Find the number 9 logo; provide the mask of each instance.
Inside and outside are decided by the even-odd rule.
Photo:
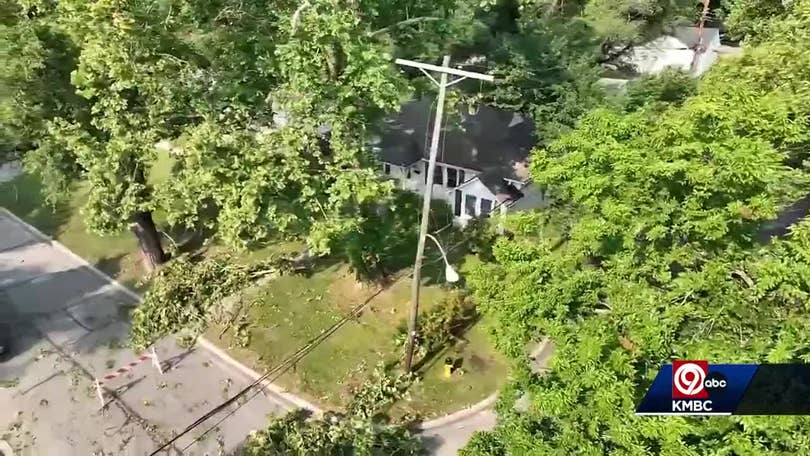
[[[675,368],[673,375],[673,388],[679,393],[684,396],[695,397],[704,391],[704,383],[707,374],[705,369],[701,366],[695,363],[689,362],[685,362],[672,368]]]

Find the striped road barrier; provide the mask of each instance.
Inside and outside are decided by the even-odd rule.
[[[95,385],[98,397],[101,403],[102,411],[105,406],[103,385],[116,378],[131,371],[145,360],[151,360],[153,365],[161,375],[164,373],[154,347],[152,347],[149,353],[142,354],[133,361],[99,378],[95,379]]]

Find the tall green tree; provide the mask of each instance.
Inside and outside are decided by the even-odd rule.
[[[498,82],[490,85],[471,80],[459,84],[462,100],[474,106],[481,103],[528,114],[536,123],[539,141],[546,143],[573,127],[581,115],[602,102],[603,91],[596,84],[604,64],[629,51],[635,45],[661,33],[671,26],[682,22],[693,23],[698,11],[693,2],[661,0],[629,1],[603,1],[497,0],[481,2],[458,0],[451,5],[444,3],[432,12],[423,8],[420,14],[440,19],[419,24],[425,33],[414,33],[414,27],[404,27],[395,38],[405,37],[404,43],[411,44],[406,35],[417,36],[421,44],[401,48],[404,54],[432,60],[442,53],[452,54],[455,64],[495,75]]]
[[[198,223],[199,207],[211,203],[219,210],[214,221],[222,237],[234,245],[265,239],[276,233],[306,235],[314,251],[327,252],[333,239],[357,228],[362,221],[361,208],[366,204],[387,196],[393,187],[377,178],[375,159],[367,148],[368,127],[378,121],[383,114],[397,110],[407,89],[393,67],[387,47],[368,36],[373,27],[361,20],[341,1],[324,0],[309,2],[281,19],[274,52],[254,57],[272,66],[278,84],[262,94],[264,102],[238,109],[227,116],[210,116],[186,132],[184,151],[178,158],[177,173],[166,197],[179,207],[170,216],[170,220],[187,224]],[[255,112],[268,120],[257,124]]]
[[[174,35],[180,29],[173,21],[150,8],[151,2],[135,1],[59,1],[50,22],[66,34],[78,51],[76,68],[70,73],[73,90],[87,101],[91,115],[89,123],[59,116],[47,122],[48,134],[39,141],[39,148],[29,164],[47,179],[53,156],[61,156],[64,162],[74,161],[79,175],[62,174],[61,181],[80,178],[89,182],[88,200],[83,210],[87,227],[101,234],[117,232],[128,226],[138,238],[145,266],[149,271],[166,259],[152,214],[158,208],[149,179],[150,166],[155,157],[155,145],[159,140],[175,138],[183,126],[194,114],[192,95],[199,91],[193,66],[194,52],[178,44]]]
[[[758,35],[766,29],[770,21],[776,17],[785,16],[792,8],[794,2],[777,0],[723,0],[721,10],[724,14],[724,25],[727,29],[730,37],[736,39],[745,39],[748,43],[753,44],[759,39]]]
[[[801,328],[810,326],[810,259],[807,255],[810,218],[794,223],[790,236],[764,244],[758,242],[765,228],[785,207],[810,191],[808,174],[798,162],[808,137],[806,60],[810,45],[805,32],[810,21],[810,2],[800,0],[791,16],[769,23],[762,44],[736,60],[720,63],[699,85],[697,94],[676,107],[627,113],[600,109],[588,115],[574,131],[533,155],[533,180],[554,192],[558,205],[544,213],[524,215],[512,221],[513,240],[500,239],[494,249],[495,262],[482,267],[468,278],[483,313],[494,319],[492,330],[497,346],[514,360],[514,381],[501,393],[498,428],[474,438],[463,454],[784,454],[804,451],[810,443],[807,417],[652,418],[634,416],[634,408],[662,365],[674,359],[707,359],[719,362],[808,362],[807,336]],[[529,372],[526,346],[546,334],[557,343],[549,374],[540,377]],[[529,407],[515,407],[516,399],[526,395]]]
[[[76,51],[76,66],[70,73],[71,89],[86,101],[91,115],[87,123],[65,115],[42,119],[46,134],[36,140],[37,149],[28,165],[45,176],[57,176],[62,191],[72,179],[83,179],[89,183],[89,196],[84,211],[89,229],[104,235],[129,227],[138,238],[147,270],[166,260],[153,214],[160,210],[170,224],[209,224],[227,243],[237,246],[267,240],[273,234],[307,236],[314,248],[326,252],[332,240],[361,223],[357,212],[364,203],[387,195],[391,186],[376,179],[374,159],[366,149],[366,127],[397,108],[406,87],[392,66],[387,44],[372,36],[376,25],[352,13],[350,1],[316,0],[302,4],[232,1],[195,2],[182,0],[156,2],[148,0],[58,1],[48,22],[65,35]],[[177,144],[173,169],[167,184],[155,187],[150,176],[159,141]],[[55,156],[72,168],[53,166]],[[26,115],[39,116],[26,108]],[[49,187],[54,197],[60,193]]]
[[[86,123],[88,119],[87,106],[83,99],[76,95],[70,83],[70,72],[76,68],[77,51],[70,40],[53,24],[53,11],[47,3],[28,2],[24,3],[13,0],[3,0],[0,4],[0,57],[3,63],[0,73],[0,161],[19,157],[35,148],[37,143],[46,133],[47,122],[57,117],[67,118]],[[61,162],[56,155],[51,162],[57,167],[68,167],[62,171],[70,172],[70,163]],[[59,190],[58,173],[52,173],[49,183]]]

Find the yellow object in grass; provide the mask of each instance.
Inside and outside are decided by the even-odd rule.
[[[450,358],[446,358],[444,362],[444,377],[446,378],[450,378],[452,374],[454,365],[453,360]]]

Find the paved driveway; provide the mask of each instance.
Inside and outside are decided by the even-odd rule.
[[[148,361],[109,383],[108,404],[103,413],[92,380],[133,360],[137,355],[124,347],[129,329],[127,321],[128,312],[135,304],[135,299],[81,262],[0,210],[0,320],[12,335],[12,358],[0,364],[0,438],[16,450],[14,455],[144,455],[152,451],[157,445],[247,384],[249,380],[205,349],[185,350],[169,338],[160,342],[156,351],[167,369],[162,376]],[[245,404],[200,442],[183,453],[189,455],[214,455],[237,448],[249,431],[264,426],[268,415],[280,413],[287,404],[274,395],[267,400],[254,400]],[[196,430],[196,436],[218,421],[216,417]],[[189,437],[180,440],[171,455],[192,441]]]

